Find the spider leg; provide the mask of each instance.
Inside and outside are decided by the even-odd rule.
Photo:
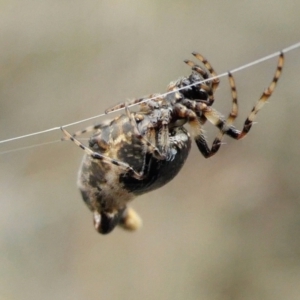
[[[208,79],[209,77],[208,72],[202,68],[198,65],[193,62],[194,61],[188,60],[184,60],[185,63],[191,67],[193,71],[195,71],[200,74],[203,78],[204,79]]]
[[[228,131],[231,125],[232,125],[238,114],[238,108],[237,95],[235,82],[234,78],[230,72],[228,72],[228,76],[231,89],[232,101],[232,107],[231,111],[226,120],[224,124],[224,122],[220,116],[220,119],[218,119],[222,122],[214,124],[215,125],[220,129],[219,135],[217,136],[213,142],[213,144],[212,148],[214,153],[209,156],[211,156],[215,154],[221,146],[221,142],[223,138],[224,134],[226,134],[230,135]],[[218,114],[215,110],[214,114],[218,117]]]
[[[208,86],[206,81],[205,83],[201,83],[198,85],[197,86],[199,90],[202,89],[206,91],[208,95],[208,101],[207,103],[210,107],[214,102],[214,93],[213,86]],[[208,79],[209,77],[208,73],[199,66],[197,65],[193,62],[189,60],[185,60],[184,62],[189,65],[192,69],[194,71],[198,73],[202,76],[204,80]],[[176,86],[173,88],[176,89]]]
[[[210,156],[211,151],[207,143],[202,127],[202,123],[196,112],[179,103],[175,105],[174,110],[178,117],[184,119],[186,119],[191,128],[192,135],[194,138],[199,150],[206,159]],[[206,104],[201,103],[197,103],[200,107],[201,105],[201,110],[203,110],[207,108],[210,109]],[[192,103],[196,104],[196,103],[195,101],[191,101],[187,99],[187,100],[191,105]],[[203,123],[205,123],[204,120],[203,118]],[[200,111],[199,107],[198,109],[198,111]]]
[[[160,160],[162,160],[166,158],[166,156],[165,154],[160,152],[160,151],[156,146],[146,139],[146,137],[141,134],[137,126],[136,120],[135,119],[130,112],[126,102],[125,107],[125,111],[133,128],[135,137],[139,139],[139,140],[145,147],[145,152],[153,154],[154,157]]]
[[[212,77],[216,77],[217,75],[217,74],[214,70],[210,63],[208,62],[206,58],[205,58],[200,54],[196,52],[191,53],[199,60],[201,61],[212,76]],[[215,92],[218,87],[218,86],[220,82],[219,78],[216,78],[212,80],[212,91]]]
[[[229,134],[231,136],[236,139],[240,139],[244,137],[250,130],[253,122],[256,116],[256,115],[259,111],[264,105],[275,89],[276,86],[281,74],[284,62],[284,55],[282,51],[279,56],[277,67],[274,75],[273,79],[268,87],[262,94],[260,98],[245,121],[244,126],[241,132],[235,131],[237,132],[233,134],[233,136]]]
[[[112,125],[110,124],[114,122],[116,122],[119,118],[123,117],[120,115],[113,119],[102,122],[91,126],[89,126],[72,134],[72,137],[77,137],[87,133],[94,132],[94,134],[97,130],[99,134],[99,131],[104,127]],[[68,140],[71,140],[66,136],[60,139],[63,141]]]
[[[206,159],[216,154],[219,149],[221,145],[221,141],[224,134],[229,134],[228,129],[233,127],[227,127],[234,119],[232,111],[229,116],[228,123],[221,114],[214,109],[210,107],[203,103],[197,103],[196,106],[198,111],[202,111],[202,112],[205,117],[205,119],[203,117],[203,122],[199,117],[196,119],[189,117],[189,124],[194,132],[194,138],[199,150]],[[214,140],[211,147],[209,147],[206,138],[202,129],[202,125],[206,122],[204,120],[208,120],[211,123],[220,129],[220,133],[218,137]],[[197,116],[196,112],[194,116]],[[234,109],[231,110],[234,111]]]
[[[83,150],[90,156],[94,159],[100,160],[105,163],[118,166],[126,172],[131,173],[132,177],[136,178],[137,180],[141,180],[144,178],[144,174],[142,172],[140,173],[136,171],[129,165],[128,164],[118,160],[114,159],[113,159],[98,152],[95,152],[89,148],[85,146],[75,138],[67,131],[63,128],[61,126],[61,129],[68,139],[75,143],[75,144]]]
[[[171,160],[173,159],[173,155],[170,151],[170,143],[169,128],[171,113],[169,109],[166,109],[162,108],[161,111],[161,118],[160,116],[161,122],[161,127],[159,131],[158,138],[158,146],[163,155],[165,156],[167,160]]]
[[[98,124],[90,126],[89,126],[72,134],[72,137],[77,137],[90,132],[94,132],[98,130],[102,125],[103,124]],[[60,139],[63,141],[68,140],[69,140],[71,139],[66,136]]]
[[[183,61],[187,64],[192,68],[192,70],[198,73],[202,76],[204,80],[206,80],[212,77],[216,77],[217,75],[213,68],[210,64],[201,54],[194,52],[192,54],[203,63],[207,70],[208,71],[205,70],[201,67],[193,62],[194,61],[187,60]],[[204,84],[199,84],[199,89],[205,89],[208,94],[208,103],[207,101],[208,106],[211,106],[214,102],[214,94],[220,82],[219,78],[215,78],[210,81],[211,82],[211,86],[206,84],[206,82],[202,83]]]
[[[238,140],[244,137],[250,130],[254,120],[257,114],[261,109],[272,94],[276,86],[281,74],[284,61],[284,56],[282,51],[279,56],[277,67],[274,75],[273,79],[267,89],[265,90],[247,118],[241,131],[237,129],[233,126],[225,126],[229,123],[226,124],[217,111],[203,111],[206,118],[213,124],[226,134],[233,138]],[[233,112],[235,109],[237,114],[237,106],[234,110],[235,103],[234,105],[236,95],[235,86],[232,75],[229,72],[229,77],[232,91],[233,99]],[[228,120],[230,125],[237,115],[234,112],[233,116],[229,116]],[[232,119],[232,121],[229,120]]]
[[[192,129],[194,127],[195,132],[198,134],[194,135],[194,139],[198,148],[202,155],[206,158],[208,158],[215,154],[218,151],[214,149],[216,148],[215,147],[214,143],[211,147],[209,147],[200,122],[198,118],[196,123],[196,119],[194,122],[189,122],[189,123]]]
[[[198,103],[197,106],[198,106],[196,110],[200,110],[203,114],[207,120],[220,129],[220,133],[219,134],[214,141],[211,148],[207,153],[206,148],[205,141],[203,141],[203,137],[200,137],[196,142],[200,151],[203,153],[200,149],[204,149],[205,157],[209,157],[215,154],[219,149],[221,145],[221,141],[224,134],[225,134],[237,140],[243,138],[250,130],[254,120],[257,114],[272,94],[280,77],[284,61],[284,56],[281,52],[278,62],[274,77],[267,89],[265,90],[247,118],[241,131],[235,128],[232,124],[236,117],[238,111],[236,90],[234,80],[232,75],[228,72],[233,102],[232,108],[231,112],[226,120],[222,117],[220,113],[203,103]]]
[[[134,99],[126,102],[126,104],[124,103],[120,103],[106,110],[105,111],[106,115],[107,114],[111,112],[125,108],[126,105],[130,107],[140,103],[148,99],[155,98],[151,100],[154,100],[155,102],[156,98],[159,98],[160,94],[151,94],[148,96],[137,99]]]

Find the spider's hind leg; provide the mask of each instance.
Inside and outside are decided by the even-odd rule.
[[[131,173],[131,176],[139,180],[141,180],[144,178],[144,174],[142,172],[140,173],[135,170],[128,164],[119,160],[113,159],[98,152],[96,152],[92,150],[84,145],[70,134],[70,133],[63,128],[61,126],[61,129],[67,138],[69,140],[70,140],[83,150],[85,151],[85,153],[92,157],[94,159],[100,160],[104,162],[105,163],[117,166],[124,170],[126,172]]]
[[[242,131],[240,131],[236,130],[234,134],[230,136],[236,139],[240,139],[244,137],[250,130],[254,120],[257,114],[261,109],[267,101],[274,91],[281,74],[284,62],[284,55],[282,51],[279,56],[277,67],[274,75],[273,79],[268,87],[262,94],[260,98],[245,121]]]
[[[81,130],[77,131],[70,136],[74,137],[72,138],[80,136],[84,134],[97,131],[102,125],[103,124],[98,124],[90,126],[89,126]],[[69,140],[71,139],[66,136],[65,135],[64,137],[60,139],[63,141]]]
[[[279,57],[277,67],[273,79],[267,89],[265,90],[247,118],[241,131],[235,128],[232,124],[237,116],[238,109],[237,102],[237,97],[235,85],[233,77],[230,73],[228,73],[229,77],[233,101],[232,110],[226,121],[220,113],[210,107],[206,107],[203,103],[201,108],[200,109],[207,120],[220,129],[220,133],[219,134],[214,141],[209,153],[207,153],[209,157],[213,155],[217,152],[221,145],[221,141],[224,135],[225,134],[237,140],[243,138],[250,130],[254,120],[257,114],[264,105],[275,89],[276,85],[281,74],[284,61],[284,56],[282,52]],[[204,142],[200,139],[197,143],[198,147],[204,147]]]
[[[204,113],[205,117],[213,124],[218,127],[221,131],[220,135],[226,134],[233,138],[238,140],[244,137],[250,130],[252,126],[254,120],[257,114],[261,109],[267,101],[274,91],[281,74],[284,61],[284,56],[282,51],[279,56],[277,67],[274,75],[273,79],[267,89],[264,91],[244,123],[243,129],[241,131],[235,128],[234,126],[230,125],[236,117],[236,114],[233,114],[233,116],[229,116],[225,124],[221,117],[219,120],[211,118],[209,113]],[[233,97],[233,105],[235,105],[234,102],[235,87],[232,75],[229,72],[229,77],[230,79]],[[233,81],[233,86],[232,84]],[[237,106],[237,101],[236,104]],[[237,114],[237,109],[236,112]]]
[[[122,109],[128,106],[128,107],[133,106],[142,102],[146,102],[146,100],[150,100],[151,99],[155,101],[156,98],[159,98],[160,95],[158,94],[151,94],[149,95],[141,98],[130,100],[125,103],[120,103],[106,110],[105,111],[106,114]]]

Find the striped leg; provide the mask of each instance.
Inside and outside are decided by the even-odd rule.
[[[153,101],[160,97],[160,94],[151,94],[148,96],[137,99],[131,100],[126,102],[126,104],[124,103],[120,103],[106,110],[105,111],[106,114],[125,108],[126,105],[130,107],[130,106],[141,103],[142,102],[147,99],[151,99],[154,98]]]
[[[275,89],[276,86],[281,74],[284,62],[284,56],[283,52],[281,52],[279,57],[277,66],[275,74],[271,83],[268,88],[264,91],[262,95],[256,104],[253,108],[250,114],[246,120],[243,127],[242,131],[238,133],[238,135],[234,134],[232,137],[236,139],[240,139],[244,137],[250,130],[256,115],[259,111],[264,105]]]
[[[200,74],[203,78],[205,80],[209,79],[211,77],[215,77],[218,75],[217,74],[207,60],[201,55],[199,53],[193,52],[193,55],[202,62],[208,71],[209,72],[206,71],[198,65],[194,63],[195,62],[188,60],[183,61],[192,68],[192,70]],[[211,88],[207,83],[199,84],[199,89],[205,89],[208,94],[209,101],[207,102],[208,106],[211,106],[214,102],[214,93],[218,86],[220,81],[218,78],[214,78],[216,79],[211,80],[212,86],[211,84]]]
[[[174,111],[179,119],[186,119],[190,126],[192,135],[194,138],[199,150],[202,154],[206,158],[210,156],[211,151],[208,145],[202,128],[202,124],[196,112],[198,111],[202,111],[207,108],[210,109],[207,105],[200,102],[192,101],[188,99],[185,99],[184,104],[177,103],[174,107]]]
[[[222,143],[222,141],[224,134],[229,134],[228,131],[231,127],[238,114],[238,108],[237,95],[235,82],[233,77],[231,73],[229,72],[228,71],[228,76],[231,89],[232,101],[232,108],[230,113],[224,124],[224,121],[220,117],[216,111],[214,113],[215,117],[218,117],[220,122],[219,124],[215,124],[220,130],[219,134],[215,139],[213,142],[212,146],[212,150],[210,156],[214,155],[219,149]]]
[[[102,125],[103,124],[99,124],[95,125],[89,126],[82,130],[80,130],[76,132],[71,135],[73,137],[77,137],[87,133],[94,132],[98,130]],[[66,136],[60,139],[63,141],[69,140],[71,139]]]
[[[199,150],[203,153],[200,148],[205,149],[204,154],[205,157],[209,157],[213,155],[217,152],[221,145],[221,141],[224,134],[228,135],[234,139],[238,140],[244,137],[250,130],[254,120],[256,116],[259,111],[264,105],[275,89],[277,83],[279,79],[281,74],[284,61],[284,56],[282,52],[279,57],[278,64],[272,81],[267,89],[265,90],[247,118],[244,124],[242,131],[235,128],[232,124],[237,115],[238,108],[237,103],[237,97],[235,85],[234,80],[231,74],[229,73],[229,77],[232,95],[233,103],[232,110],[226,121],[220,113],[202,103],[198,105],[198,110],[202,111],[203,114],[207,120],[220,129],[220,132],[218,136],[214,141],[211,149],[208,152],[205,146],[206,142],[201,139],[197,143]]]
[[[195,119],[194,113],[187,110],[184,112],[184,116],[189,119],[189,124],[193,130],[195,141],[197,145],[199,150],[205,158],[211,157],[219,150],[223,136],[226,134],[228,129],[234,121],[237,116],[238,111],[237,98],[236,88],[234,79],[230,72],[228,74],[231,88],[232,102],[232,108],[227,120],[218,112],[205,103],[185,99],[184,104],[188,107],[192,108],[192,111],[196,112],[197,119]],[[209,147],[202,129],[202,127],[205,123],[207,119],[221,130],[218,136],[217,136],[212,144],[211,148]],[[200,117],[197,112],[201,112]],[[183,112],[184,110],[182,107],[181,109]]]
[[[208,72],[202,68],[191,61],[189,60],[185,60],[185,64],[186,62],[192,69],[200,74],[204,79],[208,79],[211,77],[216,77],[217,75],[210,63],[200,54],[196,52],[191,53],[199,60],[200,60],[208,71]],[[218,78],[214,78],[212,81],[212,87],[207,91],[209,95],[209,105],[212,105],[214,101],[213,94],[217,88],[219,84],[220,80]],[[158,94],[151,94],[149,96],[137,99],[132,100],[126,103],[129,107],[130,106],[141,103],[142,102],[147,99],[156,98],[157,98],[161,95]],[[125,108],[125,103],[120,103],[110,108],[105,111],[106,114]],[[208,86],[204,84],[200,87],[206,90]]]
[[[200,54],[196,52],[191,53],[199,60],[201,61],[212,76],[212,77],[216,77],[217,75],[217,74],[214,70],[210,63]],[[212,91],[215,92],[218,87],[218,86],[220,82],[219,78],[216,78],[212,80]]]
[[[211,77],[217,77],[217,73],[216,73],[211,65],[201,54],[195,52],[191,53],[199,60],[202,62],[208,71],[209,72],[206,71],[198,65],[193,62],[189,60],[185,60],[185,63],[189,65],[192,69],[194,71],[195,71],[201,75],[204,79],[208,79]],[[206,83],[202,84],[200,84],[199,89],[205,89],[208,94],[208,102],[206,103],[208,106],[212,106],[215,100],[214,97],[214,93],[218,87],[220,81],[218,78],[214,78],[211,82],[212,82],[212,84],[210,88]],[[199,121],[203,126],[206,122],[206,118],[203,115],[197,114],[198,116]]]
[[[237,115],[237,105],[236,98],[233,98],[233,103],[231,112],[226,120],[219,112],[205,104],[198,104],[198,109],[200,105],[201,105],[200,109],[207,120],[220,129],[220,132],[213,142],[211,148],[208,147],[206,139],[201,129],[200,135],[195,136],[195,141],[198,147],[198,148],[205,158],[208,158],[216,154],[221,146],[224,133],[232,137],[237,131],[234,126],[231,125],[236,117]]]
[[[61,129],[68,139],[75,143],[75,144],[83,150],[94,159],[100,160],[104,162],[105,163],[115,165],[123,169],[125,172],[132,173],[132,177],[137,178],[135,179],[141,180],[145,177],[144,176],[143,172],[140,173],[136,171],[129,165],[128,164],[118,160],[105,156],[98,152],[95,152],[89,148],[85,146],[75,138],[67,131],[63,128],[61,126]]]
[[[266,90],[265,90],[247,118],[244,124],[242,131],[238,130],[233,126],[228,127],[222,118],[221,118],[216,115],[218,114],[215,110],[213,113],[209,111],[205,111],[203,112],[206,118],[213,124],[226,134],[233,138],[238,140],[244,137],[250,130],[254,120],[257,114],[261,109],[272,94],[280,77],[284,61],[284,56],[282,52],[279,57],[277,67],[272,81]],[[234,98],[235,90],[233,90],[234,84],[234,80],[232,85],[232,80],[231,83],[233,98],[234,102]],[[233,81],[233,78],[229,72],[229,76]],[[236,117],[234,115],[233,119]]]

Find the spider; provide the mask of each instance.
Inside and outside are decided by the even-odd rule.
[[[199,53],[191,53],[205,66],[202,67],[189,60],[185,60],[186,64],[191,67],[192,71],[191,75],[170,83],[165,95],[153,94],[147,97],[120,104],[108,109],[107,113],[124,107],[125,113],[115,118],[76,132],[72,135],[63,128],[61,128],[65,136],[62,140],[71,140],[85,152],[78,176],[78,186],[85,202],[94,215],[94,226],[99,233],[106,234],[110,232],[118,225],[128,230],[135,230],[141,226],[141,219],[133,209],[127,207],[128,202],[137,196],[156,189],[166,184],[176,176],[183,166],[191,148],[191,138],[189,132],[184,128],[184,124],[190,124],[191,134],[194,139],[199,150],[206,159],[215,155],[221,146],[222,139],[225,134],[237,140],[243,138],[250,130],[256,115],[273,92],[281,73],[284,61],[284,54],[280,53],[274,77],[269,86],[263,93],[247,118],[241,131],[235,128],[233,124],[238,112],[237,97],[235,82],[232,74],[228,72],[229,83],[231,88],[232,106],[229,116],[225,118],[212,107],[214,100],[214,94],[219,84],[216,73],[210,63]],[[219,129],[219,133],[209,148],[203,131],[203,126],[207,120]],[[94,132],[87,147],[77,140],[76,137],[88,132]],[[139,104],[139,110],[134,112],[128,108],[134,104]]]

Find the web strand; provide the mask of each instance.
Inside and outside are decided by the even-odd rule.
[[[3,144],[12,142],[17,140],[24,139],[34,136],[45,134],[53,131],[60,130],[61,127],[68,127],[98,118],[99,118],[118,111],[123,110],[123,108],[120,108],[106,114],[104,113],[91,117],[61,126],[59,126],[44,130],[28,134],[7,139],[0,141],[0,145]],[[230,73],[235,73],[251,67],[273,58],[279,56],[281,52],[286,53],[296,49],[300,47],[300,42],[299,42],[292,45],[274,53],[261,58],[247,64],[241,66],[230,71]],[[29,149],[41,146],[59,142],[60,140],[55,141],[32,145],[15,149],[0,152],[0,155],[18,151],[21,150]],[[198,84],[203,83],[214,80],[214,79],[224,77],[228,75],[228,72],[227,72],[211,77],[207,79],[199,81],[184,87],[178,89],[179,91]],[[170,91],[159,95],[154,97],[145,99],[139,103],[130,105],[131,107],[148,101],[153,100],[159,97],[163,97],[168,95],[174,93],[174,91]]]

